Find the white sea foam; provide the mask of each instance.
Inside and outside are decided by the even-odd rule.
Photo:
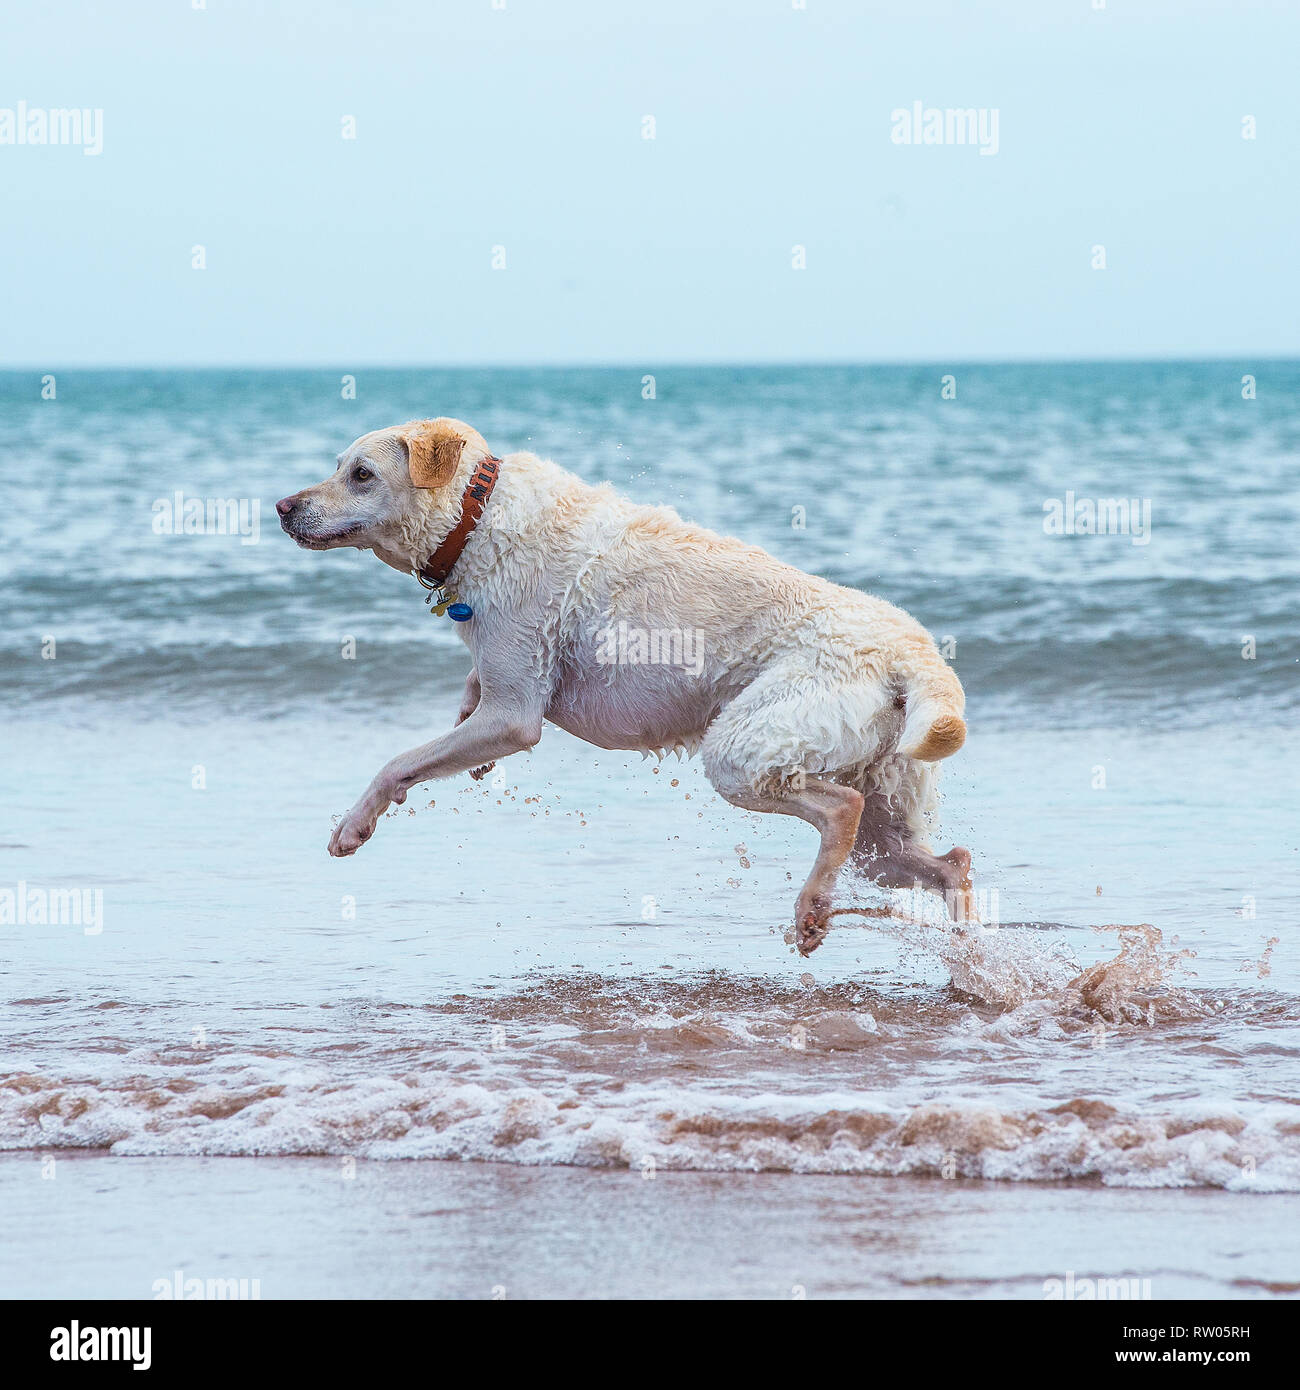
[[[429,1074],[339,1082],[319,1068],[303,1070],[296,1081],[269,1085],[253,1078],[176,1093],[143,1082],[135,1090],[49,1083],[33,1076],[0,1091],[0,1148],[109,1149],[120,1155],[269,1155],[350,1154],[376,1159],[453,1159],[639,1168],[916,1175],[1022,1181],[1089,1179],[1127,1187],[1212,1187],[1238,1191],[1300,1191],[1300,1123],[1292,1106],[1192,1104],[1153,1111],[1083,1099],[1029,1109],[1005,1108],[968,1098],[899,1107],[891,1098],[836,1091],[799,1095],[711,1093],[703,1088],[645,1085],[593,1090],[571,1085],[486,1084]]]

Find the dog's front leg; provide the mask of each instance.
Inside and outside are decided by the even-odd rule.
[[[482,693],[477,668],[472,668],[467,679],[456,721],[458,725],[464,722],[477,708]],[[470,769],[470,776],[475,780],[480,780],[494,769],[495,762],[491,762]]]
[[[477,667],[471,669],[466,681],[456,722],[458,725],[466,721],[476,709],[480,701],[482,692]]]
[[[408,790],[420,782],[451,776],[534,746],[541,735],[541,712],[500,705],[488,705],[481,699],[474,712],[449,733],[396,757],[382,768],[358,803],[346,815],[331,836],[327,851],[336,858],[351,855],[372,835],[378,820],[390,804],[403,804]]]

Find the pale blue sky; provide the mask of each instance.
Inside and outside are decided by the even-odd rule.
[[[1300,6],[1252,0],[1044,0],[878,3],[842,0],[580,0],[446,0],[342,4],[329,0],[85,3],[8,6],[0,65],[0,107],[102,107],[104,150],[0,145],[0,363],[45,369],[78,364],[420,364],[1002,359],[1293,355],[1299,348]],[[998,109],[999,151],[892,143],[891,111],[913,104]],[[192,245],[206,247],[207,270],[190,269]],[[342,116],[356,116],[357,140],[341,139]],[[790,269],[794,245],[806,246],[807,270]],[[1107,270],[1090,269],[1096,243],[1106,246]],[[506,247],[506,270],[491,269],[492,246]],[[656,140],[642,140],[642,116],[655,116]],[[1245,115],[1259,123],[1255,141],[1240,137]]]

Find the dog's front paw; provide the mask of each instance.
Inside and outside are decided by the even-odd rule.
[[[333,831],[327,849],[332,857],[346,857],[355,853],[372,835],[377,823],[379,812],[364,804],[351,810]]]

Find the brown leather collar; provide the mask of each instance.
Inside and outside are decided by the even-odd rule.
[[[443,586],[462,554],[499,477],[500,459],[490,456],[480,462],[465,488],[460,519],[421,568],[418,576],[427,584],[437,587]]]

